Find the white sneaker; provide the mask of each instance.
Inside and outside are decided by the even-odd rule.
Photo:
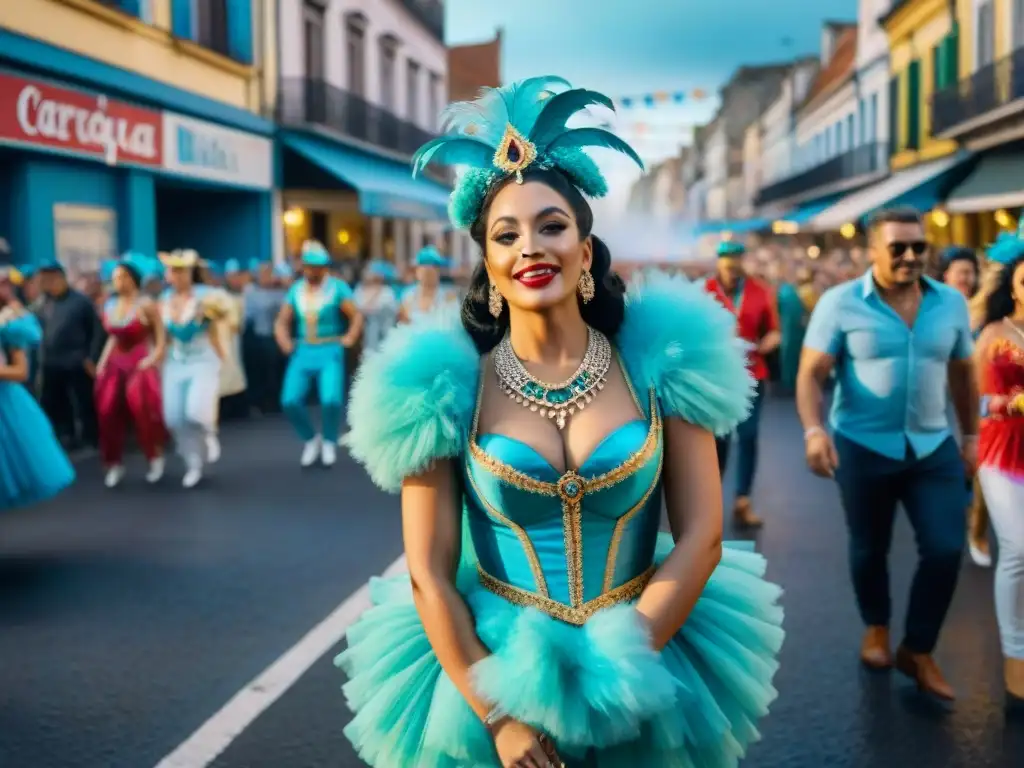
[[[164,457],[160,456],[151,460],[149,463],[148,471],[145,477],[147,483],[153,484],[158,482],[163,478],[165,467],[165,461]]]
[[[216,463],[221,457],[221,446],[217,433],[211,433],[206,436],[205,441],[206,451],[207,455],[206,459],[207,463]]]
[[[104,481],[106,488],[111,489],[115,488],[120,484],[123,479],[126,471],[122,465],[117,465],[109,468],[105,476]]]
[[[313,465],[320,456],[322,439],[318,436],[305,443],[300,461],[302,467],[309,467]]]
[[[203,461],[198,456],[186,458],[187,471],[183,478],[182,483],[183,487],[187,489],[191,489],[199,483],[203,476]]]
[[[322,446],[320,456],[322,465],[329,468],[336,463],[337,457],[337,445],[332,442],[325,442]]]

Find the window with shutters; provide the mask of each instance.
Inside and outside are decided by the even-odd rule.
[[[976,8],[976,38],[975,45],[976,69],[980,69],[993,63],[995,59],[995,33],[993,0],[983,0]]]
[[[946,81],[946,74],[945,57],[947,49],[946,37],[932,48],[931,53],[931,75],[932,93],[943,90],[947,84]]]
[[[878,92],[871,95],[867,112],[868,125],[866,131],[866,141],[873,144],[877,139],[878,101]]]
[[[847,148],[851,150],[854,149],[857,144],[857,140],[855,130],[855,116],[851,113],[846,120],[846,132],[848,139],[848,144]]]
[[[348,76],[348,88],[351,93],[360,97],[364,97],[366,93],[366,18],[359,13],[350,13],[345,19],[345,39]]]
[[[1013,0],[1011,10],[1012,48],[1015,50],[1024,46],[1024,0]]]
[[[895,154],[903,148],[903,139],[900,134],[901,78],[899,74],[890,79],[889,88],[889,132],[890,154]]]
[[[318,3],[307,0],[303,8],[304,59],[306,77],[311,80],[320,81],[325,79],[324,11],[323,7]]]
[[[379,40],[380,104],[390,112],[395,113],[396,70],[397,50],[399,42],[393,35],[387,34],[381,36]]]
[[[915,150],[920,148],[921,120],[921,64],[919,60],[915,60],[910,63],[907,72],[906,94],[907,126],[906,148]]]
[[[406,66],[406,121],[413,123],[417,123],[420,117],[419,112],[420,98],[420,65],[412,59],[408,59]]]

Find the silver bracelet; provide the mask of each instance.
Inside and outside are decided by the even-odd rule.
[[[489,729],[507,716],[507,713],[499,707],[494,707],[489,711],[484,719],[485,726]]]
[[[805,430],[804,435],[804,440],[806,441],[812,437],[818,434],[822,434],[827,435],[827,431],[821,426],[816,425],[809,428]]]

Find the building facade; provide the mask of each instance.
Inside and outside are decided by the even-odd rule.
[[[418,249],[433,242],[460,261],[464,239],[448,232],[446,210],[448,189],[443,179],[411,178],[408,165],[411,154],[438,132],[438,116],[448,100],[447,50],[444,44],[444,9],[440,0],[278,0],[281,79],[277,107],[282,154],[286,239],[290,253],[296,253],[305,238],[319,239],[340,259],[385,258],[404,268]]]
[[[492,41],[449,47],[448,52],[448,94],[450,102],[474,100],[483,87],[499,87],[502,81],[501,72],[503,34],[500,28]]]
[[[195,248],[208,259],[271,258],[275,251],[273,123],[263,117],[276,78],[272,19],[263,15],[267,6],[256,0],[227,0],[198,4],[183,0],[23,0],[0,4],[0,193],[9,203],[0,214],[0,234],[10,242],[16,264],[62,263],[70,273],[93,272],[102,261],[132,249],[149,254],[176,248]]]
[[[858,26],[856,60],[856,75],[859,86],[858,117],[858,137],[861,144],[875,144],[881,148],[889,147],[889,84],[890,80],[889,51],[889,42],[884,29],[879,22],[898,0],[860,0],[858,7]],[[885,160],[888,165],[888,151]]]
[[[761,152],[759,161],[761,170],[758,190],[796,174],[797,148],[796,119],[799,107],[804,103],[820,66],[819,60],[815,58],[796,62],[782,84],[779,96],[766,109],[759,120],[764,128],[760,146]]]
[[[933,133],[940,139],[955,140],[980,155],[978,165],[945,202],[954,239],[967,244],[982,245],[992,242],[1001,230],[1016,228],[1024,203],[1024,186],[1020,182],[1024,168],[1024,4],[1021,0],[957,0],[956,20],[943,53],[943,81],[936,87],[931,104],[931,122]]]

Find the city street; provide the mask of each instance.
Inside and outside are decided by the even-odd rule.
[[[79,463],[80,482],[54,504],[0,516],[0,765],[4,768],[155,768],[258,676],[263,682],[237,707],[229,707],[193,745],[205,756],[162,764],[170,768],[356,768],[362,765],[341,733],[348,716],[339,687],[344,680],[330,662],[343,643],[322,633],[277,665],[275,674],[260,675],[402,553],[397,499],[380,493],[346,456],[334,470],[299,470],[297,443],[282,420],[266,419],[225,427],[223,459],[203,486],[189,493],[177,487],[181,469],[173,462],[160,489],[145,487],[139,465],[116,492],[105,491],[95,459]],[[1012,754],[1024,755],[1024,724],[1004,726],[997,637],[991,597],[991,573],[967,565],[938,656],[961,698],[948,710],[923,700],[898,676],[866,674],[855,662],[861,632],[847,579],[844,528],[834,489],[804,470],[801,435],[790,401],[772,400],[765,407],[757,502],[768,523],[757,539],[770,561],[769,576],[784,585],[788,635],[777,683],[781,693],[744,768],[901,768],[914,765],[942,768],[1010,768]],[[913,537],[902,521],[894,548],[893,584],[897,610],[904,608],[913,558]],[[255,720],[244,711],[275,685],[288,689]],[[360,593],[322,630],[338,629],[360,603]],[[302,657],[324,637],[332,647],[316,660]],[[227,747],[217,758],[209,750],[219,737]]]

